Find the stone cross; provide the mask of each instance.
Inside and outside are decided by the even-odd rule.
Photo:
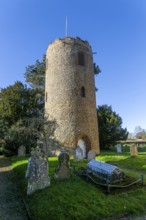
[[[28,178],[27,193],[29,195],[36,191],[36,190],[43,189],[49,186],[50,186],[50,179],[48,175],[48,162],[46,159],[45,154],[38,146],[37,148],[32,150],[31,152],[31,156],[28,162],[28,165],[26,173],[26,178]]]
[[[58,157],[59,165],[57,169],[55,171],[54,177],[56,180],[60,180],[67,179],[70,177],[70,172],[71,170],[69,166],[70,159],[69,155],[66,151],[62,151]]]

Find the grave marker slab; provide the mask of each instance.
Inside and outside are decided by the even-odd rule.
[[[118,144],[116,145],[117,153],[122,153],[122,149],[121,144]]]
[[[79,146],[75,149],[74,153],[74,157],[76,161],[82,161],[84,158],[83,151]]]
[[[54,177],[57,180],[62,180],[70,178],[70,174],[71,170],[69,166],[70,162],[70,158],[68,153],[66,151],[62,151],[58,157],[59,165],[57,169],[55,170]]]
[[[22,145],[18,148],[18,155],[19,157],[27,155],[26,154],[26,147]]]
[[[28,165],[26,173],[26,178],[28,178],[27,190],[27,194],[29,195],[33,193],[37,190],[46,188],[46,187],[50,186],[50,179],[48,175],[48,161],[47,161],[44,153],[41,149],[37,147],[37,148],[32,150],[31,152],[31,156],[28,162]]]
[[[131,148],[130,146],[130,150],[131,156],[133,156],[134,157],[138,155],[138,153],[137,146],[135,144],[132,144]]]
[[[88,152],[87,159],[89,161],[93,159],[95,159],[96,155],[94,151],[92,150],[91,150]]]

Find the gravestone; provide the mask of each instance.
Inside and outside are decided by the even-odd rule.
[[[69,165],[70,163],[70,159],[69,155],[66,151],[62,151],[58,157],[59,165],[57,169],[55,171],[54,178],[57,180],[61,180],[68,179],[70,176],[70,172],[71,170]]]
[[[138,155],[138,153],[137,146],[135,144],[132,144],[131,148],[130,146],[130,150],[131,156],[133,156],[134,157]]]
[[[122,149],[121,144],[118,144],[116,145],[117,153],[122,153]]]
[[[26,147],[22,145],[18,148],[18,156],[21,156],[19,157],[24,156],[25,156],[26,152]]]
[[[91,150],[88,152],[87,159],[89,161],[93,159],[95,159],[96,155],[94,151],[92,150]]]
[[[32,150],[31,152],[31,156],[28,162],[28,165],[26,173],[26,178],[28,178],[27,191],[27,195],[29,195],[36,191],[36,190],[43,189],[49,186],[50,186],[50,179],[48,175],[48,162],[45,156],[44,150],[43,152],[38,146],[37,148]]]
[[[74,157],[76,161],[82,161],[84,158],[83,151],[79,146],[75,149],[74,153]]]

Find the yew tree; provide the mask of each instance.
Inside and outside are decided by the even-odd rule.
[[[113,111],[111,106],[105,105],[100,105],[102,106],[98,106],[97,112],[98,116],[99,138],[99,140],[101,149],[109,149],[110,147],[111,146],[116,144],[116,141],[122,140],[126,140],[128,135],[127,129],[126,128],[122,128],[122,118],[114,111]]]

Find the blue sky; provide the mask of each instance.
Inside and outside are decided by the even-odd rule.
[[[36,59],[42,60],[42,57],[49,43],[57,38],[63,38],[65,35],[65,22],[66,14],[68,17],[68,35],[72,37],[78,36],[84,40],[88,40],[92,47],[93,51],[98,53],[94,57],[94,61],[100,66],[102,73],[96,77],[96,86],[100,90],[96,93],[97,105],[107,104],[112,106],[113,110],[121,116],[123,120],[123,127],[127,127],[128,131],[134,131],[135,126],[140,126],[146,129],[146,64],[146,0],[54,0],[0,0],[0,88],[4,88],[13,84],[17,80],[25,82],[24,78],[25,68],[29,65],[34,64]]]

